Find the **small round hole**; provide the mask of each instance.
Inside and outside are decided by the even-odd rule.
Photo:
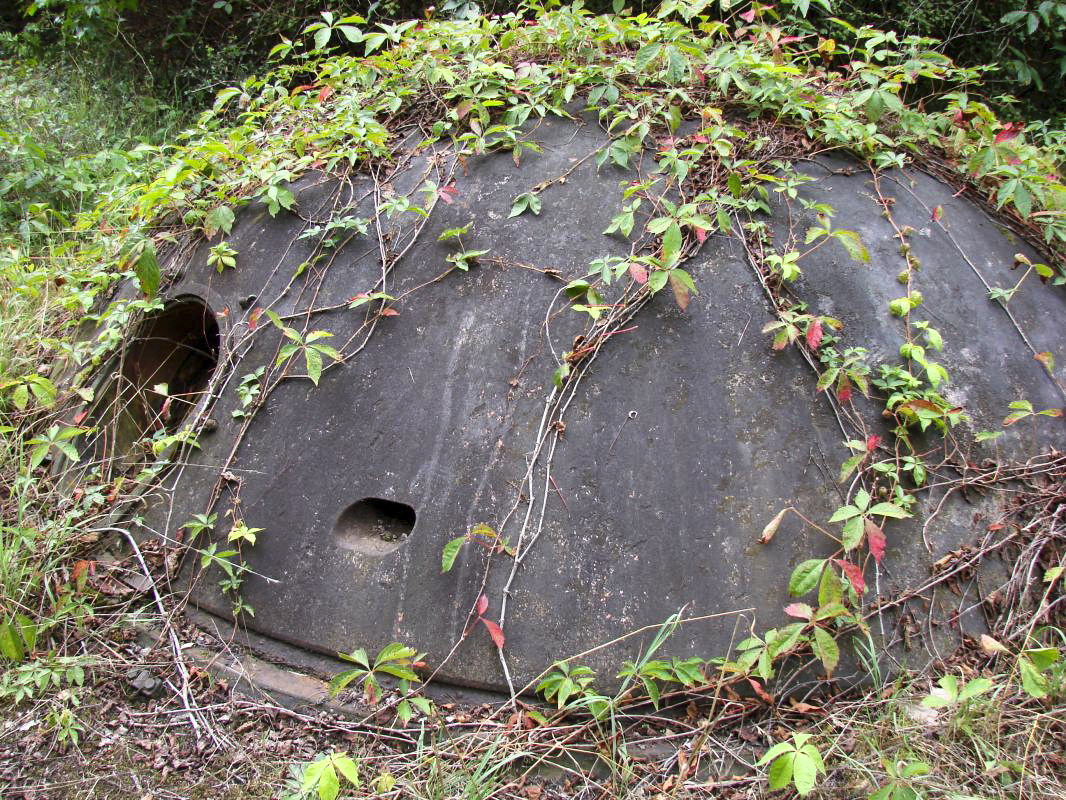
[[[342,512],[334,527],[334,538],[341,547],[367,555],[380,556],[392,552],[401,546],[412,531],[416,522],[416,512],[411,506],[398,502],[377,498],[365,498],[351,505]]]

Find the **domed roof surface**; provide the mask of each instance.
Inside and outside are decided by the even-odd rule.
[[[591,650],[683,611],[689,621],[670,638],[663,653],[722,657],[751,631],[782,622],[791,570],[801,561],[835,552],[832,540],[788,514],[769,543],[759,543],[762,528],[786,506],[821,525],[846,501],[839,467],[852,454],[844,440],[890,440],[882,403],[816,389],[820,370],[797,346],[773,349],[764,327],[777,318],[750,248],[752,239],[718,230],[683,263],[698,289],[682,311],[669,287],[629,309],[609,330],[594,320],[564,292],[596,259],[630,257],[630,242],[604,232],[626,203],[619,187],[633,175],[593,156],[607,139],[595,125],[551,118],[533,133],[544,153],[524,153],[519,166],[508,153],[458,159],[448,149],[418,151],[398,156],[401,166],[387,182],[306,177],[296,187],[296,212],[271,217],[260,205],[240,215],[229,241],[238,266],[219,273],[205,264],[208,244],[191,256],[170,295],[201,297],[221,324],[220,393],[211,413],[219,427],[167,482],[174,491],[154,516],[170,536],[194,514],[212,508],[222,538],[236,521],[260,529],[254,545],[240,544],[248,571],[240,593],[255,614],[241,620],[252,631],[322,653],[373,651],[394,640],[426,652],[430,667],[441,666],[438,679],[504,691],[509,686],[491,628],[502,621],[503,657],[516,688],[558,659]],[[920,313],[942,336],[948,400],[967,413],[930,461],[1030,455],[1049,445],[1064,446],[1063,420],[1042,417],[1012,427],[994,443],[974,444],[974,432],[999,429],[1010,402],[1025,398],[1034,408],[1062,407],[1062,366],[1052,375],[1032,356],[1057,349],[1066,335],[1066,299],[1060,289],[1041,285],[1034,275],[1006,306],[988,298],[988,286],[1013,286],[1015,252],[1034,253],[953,188],[917,171],[881,175],[843,161],[808,162],[799,167],[811,179],[788,206],[779,196],[768,223],[779,249],[791,233],[802,243],[819,210],[802,200],[833,206],[832,228],[856,233],[869,261],[852,259],[840,241],[828,241],[801,260],[802,276],[787,289],[811,313],[841,320],[836,348],[866,347],[869,364],[901,363],[902,322],[888,311],[904,290],[898,228],[909,226],[912,252],[920,261],[911,288],[921,291]],[[866,561],[867,601],[922,584],[930,563],[973,537],[973,509],[958,495],[921,499],[915,519],[892,521],[884,561]],[[288,377],[263,381],[264,402],[251,416],[237,385],[261,366],[272,369],[293,339],[284,337],[265,311],[298,334],[298,351],[283,364]],[[643,641],[639,636],[581,657],[608,679]],[[605,292],[602,309],[580,296],[577,304],[609,316],[625,298],[640,299],[629,272]],[[322,354],[324,370],[316,387],[308,377],[302,348],[317,340],[344,354],[343,363]],[[194,581],[195,604],[221,615],[231,614],[210,573]],[[430,216],[403,210],[397,197],[421,206],[426,182],[443,189]],[[303,234],[333,223],[337,246],[318,251]],[[516,196],[536,191],[542,208],[510,216]],[[473,532],[455,554],[454,566],[442,572],[442,554],[448,542]],[[892,217],[884,218],[881,196],[892,196]]]

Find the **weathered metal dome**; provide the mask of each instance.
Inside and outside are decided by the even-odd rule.
[[[191,255],[170,295],[199,298],[217,315],[221,343],[210,415],[217,423],[187,464],[165,480],[171,492],[149,521],[170,538],[196,513],[214,509],[221,540],[236,520],[263,531],[241,552],[248,569],[240,594],[255,611],[241,622],[266,637],[325,654],[399,641],[425,651],[440,680],[506,691],[507,679],[486,625],[470,631],[478,597],[488,597],[484,618],[497,623],[506,597],[504,655],[515,686],[524,685],[557,658],[582,653],[686,609],[686,616],[708,618],[681,626],[664,653],[721,657],[749,631],[781,622],[789,573],[799,561],[832,550],[832,542],[790,515],[767,545],[757,541],[766,523],[788,505],[823,523],[844,500],[839,467],[849,455],[841,425],[857,418],[872,434],[887,435],[880,407],[855,395],[841,420],[797,347],[774,351],[762,327],[774,319],[762,283],[737,235],[713,234],[685,265],[699,289],[684,312],[664,290],[609,337],[579,340],[590,317],[572,309],[563,288],[602,256],[629,256],[629,243],[603,233],[623,203],[618,186],[634,175],[588,157],[606,141],[598,127],[555,118],[541,123],[534,135],[545,151],[515,164],[508,153],[459,160],[446,150],[400,154],[406,164],[384,188],[365,180],[304,179],[296,188],[298,214],[247,208],[229,238],[239,266],[218,273],[206,264],[207,244]],[[802,166],[811,178],[798,197],[834,206],[833,227],[855,231],[871,257],[861,264],[832,242],[805,257],[794,292],[811,310],[841,320],[841,346],[866,346],[871,362],[899,360],[900,329],[887,304],[900,294],[897,226],[911,226],[923,318],[936,321],[952,377],[946,396],[970,415],[940,447],[963,461],[1023,456],[1066,441],[1061,419],[1033,418],[990,444],[974,444],[973,432],[998,428],[1010,402],[1024,397],[1039,408],[1062,405],[1062,367],[1051,377],[1033,354],[1058,348],[1066,337],[1066,298],[1031,279],[1004,308],[988,298],[988,285],[1007,284],[1015,251],[1032,252],[955,190],[920,172],[889,173],[879,187],[894,198],[893,220],[885,220],[868,171],[842,162],[818,161]],[[870,593],[885,597],[922,584],[931,562],[974,537],[974,508],[957,493],[944,500],[934,489],[915,519],[892,523],[884,562],[866,567]],[[243,416],[241,379],[275,363],[285,340],[263,308],[300,333],[323,329],[347,356],[311,384],[300,356],[254,416]],[[426,181],[455,188],[429,218],[401,210],[375,218],[374,207],[418,192]],[[777,201],[770,225],[779,239],[812,225],[815,212]],[[231,613],[214,575],[193,580],[194,604],[223,617]],[[639,644],[629,639],[581,658],[608,678]],[[481,524],[489,525],[508,545],[477,533],[459,550],[453,570],[441,572],[444,545]],[[541,185],[542,212],[508,217],[515,197]],[[316,258],[306,231],[332,224],[337,245]],[[462,249],[486,251],[464,272],[445,260]],[[946,619],[961,603],[955,596],[936,598],[933,615]],[[552,377],[567,352],[575,369],[558,391]],[[375,290],[391,296],[386,316],[379,301],[357,302]],[[470,224],[458,242],[439,235]]]

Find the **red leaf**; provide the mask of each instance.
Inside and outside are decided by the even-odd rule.
[[[808,325],[806,333],[806,339],[807,343],[813,350],[817,350],[821,343],[823,336],[823,329],[820,319],[816,319]]]
[[[473,107],[473,102],[469,100],[464,100],[459,103],[456,108],[458,117],[461,120],[469,114]]]
[[[455,198],[458,194],[458,190],[453,186],[447,186],[438,189],[437,194],[440,200],[449,205],[453,204]]]
[[[964,112],[962,109],[958,109],[955,114],[953,120],[954,124],[962,128],[969,128],[969,122],[977,116],[977,112],[973,111],[968,111]]]
[[[264,310],[262,307],[255,307],[250,314],[248,318],[248,324],[249,330],[255,330],[257,327],[259,319]]]
[[[487,629],[494,643],[498,649],[502,650],[505,643],[505,636],[501,628],[494,622],[482,617],[481,621]]]
[[[478,599],[476,608],[478,616],[482,616],[487,610],[489,605],[489,601],[486,594],[482,594]]]
[[[629,272],[634,281],[643,286],[648,280],[648,274],[647,269],[635,262],[631,262],[629,265]]]
[[[668,279],[676,301],[682,312],[686,310],[690,300],[690,293],[688,289],[680,280],[671,274]]]
[[[943,215],[943,208],[941,205],[937,205],[932,212],[932,220],[935,222],[939,222]]]
[[[1009,123],[1004,126],[1004,128],[995,135],[995,143],[999,144],[1003,142],[1008,141],[1018,136],[1022,130],[1021,125],[1016,123]]]
[[[881,437],[875,434],[868,437],[866,443],[866,449],[868,453],[873,452],[879,445],[881,441]]]
[[[845,403],[849,402],[852,394],[852,388],[849,383],[839,387],[836,392],[836,396],[841,403]]]
[[[835,563],[841,568],[846,578],[847,577],[856,593],[860,594],[865,591],[865,582],[862,570],[856,565],[842,559],[834,559]]]
[[[916,409],[923,410],[938,414],[943,413],[942,409],[931,402],[920,398],[905,402],[896,408],[901,409],[905,409],[914,412]]]
[[[399,312],[392,308],[386,308],[380,312],[382,316],[386,317],[390,317],[399,315]]]
[[[335,91],[333,87],[327,85],[322,88],[318,94],[317,101],[321,103],[330,97]]]
[[[91,565],[89,561],[85,560],[80,560],[75,563],[71,573],[71,580],[76,583],[89,571]]]
[[[743,13],[739,15],[741,19],[750,24],[754,21],[755,15],[754,7],[747,12]]]
[[[698,242],[701,246],[704,243],[708,235],[707,231],[699,227],[694,226],[693,228]]]
[[[74,415],[73,422],[74,426],[80,426],[83,421],[84,421],[88,414],[88,410],[84,410]]]
[[[809,620],[812,614],[812,609],[807,603],[793,603],[783,608],[786,614],[793,617]]]
[[[773,705],[774,701],[773,696],[768,693],[758,682],[753,679],[749,678],[748,681],[757,695],[765,702],[769,705]]]
[[[869,519],[865,519],[865,531],[870,552],[873,556],[879,565],[884,554],[886,545],[886,538],[883,530]]]

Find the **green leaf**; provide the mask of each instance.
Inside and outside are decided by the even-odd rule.
[[[682,235],[679,225],[674,221],[667,229],[663,236],[663,241],[662,260],[665,265],[670,266],[675,262],[680,252],[682,244]]]
[[[459,536],[447,542],[442,551],[442,573],[448,573],[453,567],[459,552],[463,544],[466,540],[466,536]]]
[[[68,442],[56,442],[55,447],[72,462],[76,462],[80,460],[79,454],[74,446]]]
[[[654,42],[641,47],[638,51],[635,57],[634,62],[635,69],[639,72],[644,70],[648,65],[659,53],[662,47],[661,43]]]
[[[366,669],[352,669],[340,673],[333,678],[329,684],[329,693],[332,698],[345,689],[352,681],[367,674]]]
[[[776,657],[791,650],[799,640],[806,625],[800,621],[789,625],[779,630],[772,632],[776,635],[771,638],[768,632],[767,636],[767,648],[772,658]]]
[[[835,382],[839,375],[840,370],[837,368],[830,368],[820,375],[816,385],[817,391],[822,391],[826,389]]]
[[[35,446],[31,451],[29,463],[29,468],[32,470],[40,466],[44,459],[47,455],[49,447],[48,443],[43,443]]]
[[[31,652],[35,648],[40,628],[37,624],[25,615],[20,613],[15,613],[15,626],[22,640],[25,644],[25,649]],[[82,681],[76,681],[80,685]],[[78,666],[76,669],[81,670]]]
[[[570,365],[568,362],[564,362],[553,372],[552,379],[553,384],[557,389],[561,389],[566,379],[570,373]]]
[[[814,589],[818,582],[826,563],[826,559],[809,559],[799,564],[793,571],[789,580],[788,591],[791,596],[800,596]]]
[[[24,657],[21,638],[17,634],[14,626],[9,622],[0,623],[0,654],[10,661],[17,663],[22,661]]]
[[[472,221],[464,226],[447,229],[442,232],[438,237],[438,241],[445,241],[462,236],[469,232],[473,224]]]
[[[872,515],[874,514],[899,519],[904,519],[912,516],[906,511],[893,503],[883,502],[875,505],[866,512]]]
[[[317,792],[320,800],[335,800],[339,792],[340,785],[339,780],[331,758],[320,775],[317,787]]]
[[[1016,208],[1023,218],[1029,218],[1032,208],[1032,194],[1022,182],[1018,180],[1013,196],[1013,201]]]
[[[865,512],[868,509],[871,498],[870,494],[864,489],[860,488],[856,493],[853,500],[855,506],[860,510]]]
[[[829,607],[840,603],[843,593],[842,582],[834,570],[824,570],[821,578],[819,582],[818,593],[818,603],[820,608]]]
[[[279,366],[288,360],[293,355],[301,349],[299,345],[295,344],[288,344],[281,349],[275,363],[275,367]]]
[[[784,753],[792,752],[796,749],[791,742],[781,742],[772,746],[760,759],[756,764],[761,765],[766,764]]]
[[[793,782],[797,791],[801,796],[805,796],[813,790],[817,779],[817,769],[816,762],[805,752],[796,752],[793,763]]]
[[[831,233],[845,248],[851,258],[856,261],[862,263],[868,263],[870,260],[870,255],[866,247],[863,245],[859,236],[856,232],[848,230],[839,230]]]
[[[642,677],[641,679],[649,698],[652,702],[655,708],[659,709],[660,691],[659,686],[653,678],[647,677]]]
[[[960,693],[958,698],[959,702],[965,702],[989,691],[995,687],[995,684],[990,680],[986,678],[975,678],[967,683]]]
[[[12,401],[18,410],[25,410],[29,401],[29,389],[27,384],[21,383],[16,386],[11,396]]]
[[[1042,671],[1048,669],[1059,660],[1060,656],[1059,649],[1052,647],[1045,648],[1029,649],[1024,651],[1024,656],[1031,660],[1036,667]]]
[[[793,767],[796,754],[794,750],[783,754],[771,763],[768,773],[768,778],[769,788],[773,790],[781,789],[787,787],[791,781],[793,776]]]
[[[324,27],[317,30],[314,35],[314,45],[316,49],[323,49],[327,44],[330,38],[331,33],[331,29],[327,27]]]
[[[674,221],[672,217],[665,216],[652,219],[646,226],[647,231],[656,235],[664,233]]]
[[[323,773],[329,765],[329,757],[323,757],[307,765],[304,770],[302,788],[304,793],[308,793],[314,789],[320,781]]]
[[[333,755],[333,762],[335,766],[348,781],[352,786],[358,788],[360,784],[359,774],[357,764],[348,756],[343,754]]]
[[[676,46],[672,46],[667,49],[667,61],[666,82],[673,84],[678,84],[684,79],[686,72],[686,61],[681,51]],[[677,129],[678,125],[674,124],[673,130]],[[672,107],[672,111],[676,111],[676,107]]]
[[[386,34],[382,33],[372,33],[365,36],[365,52],[368,57],[371,54],[376,50],[381,47],[388,38]]]
[[[330,346],[322,344],[313,344],[310,348],[338,362],[343,360],[342,355],[334,348]]]
[[[866,454],[863,451],[850,457],[842,464],[839,477],[839,482],[843,483],[845,481],[864,459]]]
[[[1048,694],[1048,679],[1037,668],[1035,664],[1027,656],[1023,655],[1018,660],[1019,674],[1024,691],[1032,697],[1037,698],[1045,698]]]
[[[356,27],[348,25],[339,25],[338,28],[348,41],[352,43],[359,43],[363,41],[363,33]]]
[[[217,111],[227,103],[231,98],[241,94],[241,89],[231,87],[222,90],[217,93],[213,108]]]
[[[932,768],[925,762],[916,761],[910,762],[905,766],[901,772],[902,777],[909,778],[929,774]]]
[[[698,294],[693,280],[689,273],[680,268],[675,268],[670,271],[670,277],[678,281],[689,291],[694,294]]]
[[[727,180],[729,190],[733,197],[739,199],[742,195],[742,185],[740,177],[735,173],[730,173]]]
[[[668,270],[657,270],[650,273],[648,278],[647,285],[652,293],[656,293],[664,287],[668,281],[670,273]]]
[[[534,215],[539,215],[542,207],[542,202],[539,196],[534,193],[525,193],[516,197],[509,214],[509,218],[517,216],[527,210],[531,211]]]
[[[840,653],[839,648],[833,636],[821,627],[815,627],[812,646],[816,656],[820,659],[828,674],[832,673],[839,661]]]
[[[844,521],[860,515],[862,512],[856,507],[852,505],[847,505],[838,508],[829,519],[829,523]]]
[[[861,542],[863,538],[865,530],[865,517],[857,516],[847,521],[843,527],[841,543],[846,551],[854,550]]]
[[[49,379],[42,376],[34,376],[30,381],[28,385],[34,396],[41,405],[47,408],[52,406],[55,402],[57,398],[58,392],[55,386]]]
[[[209,238],[215,235],[217,231],[222,230],[226,235],[230,234],[235,218],[234,212],[227,205],[221,205],[209,212],[204,221],[204,226],[205,232]]]
[[[384,646],[378,653],[375,663],[379,664],[390,661],[408,661],[416,655],[416,649],[396,642],[392,642]]]
[[[307,348],[305,351],[305,359],[308,375],[313,384],[317,386],[323,370],[323,360],[321,355],[315,348]]]
[[[154,244],[146,241],[134,265],[134,272],[144,295],[149,298],[155,297],[161,282],[161,273]]]

